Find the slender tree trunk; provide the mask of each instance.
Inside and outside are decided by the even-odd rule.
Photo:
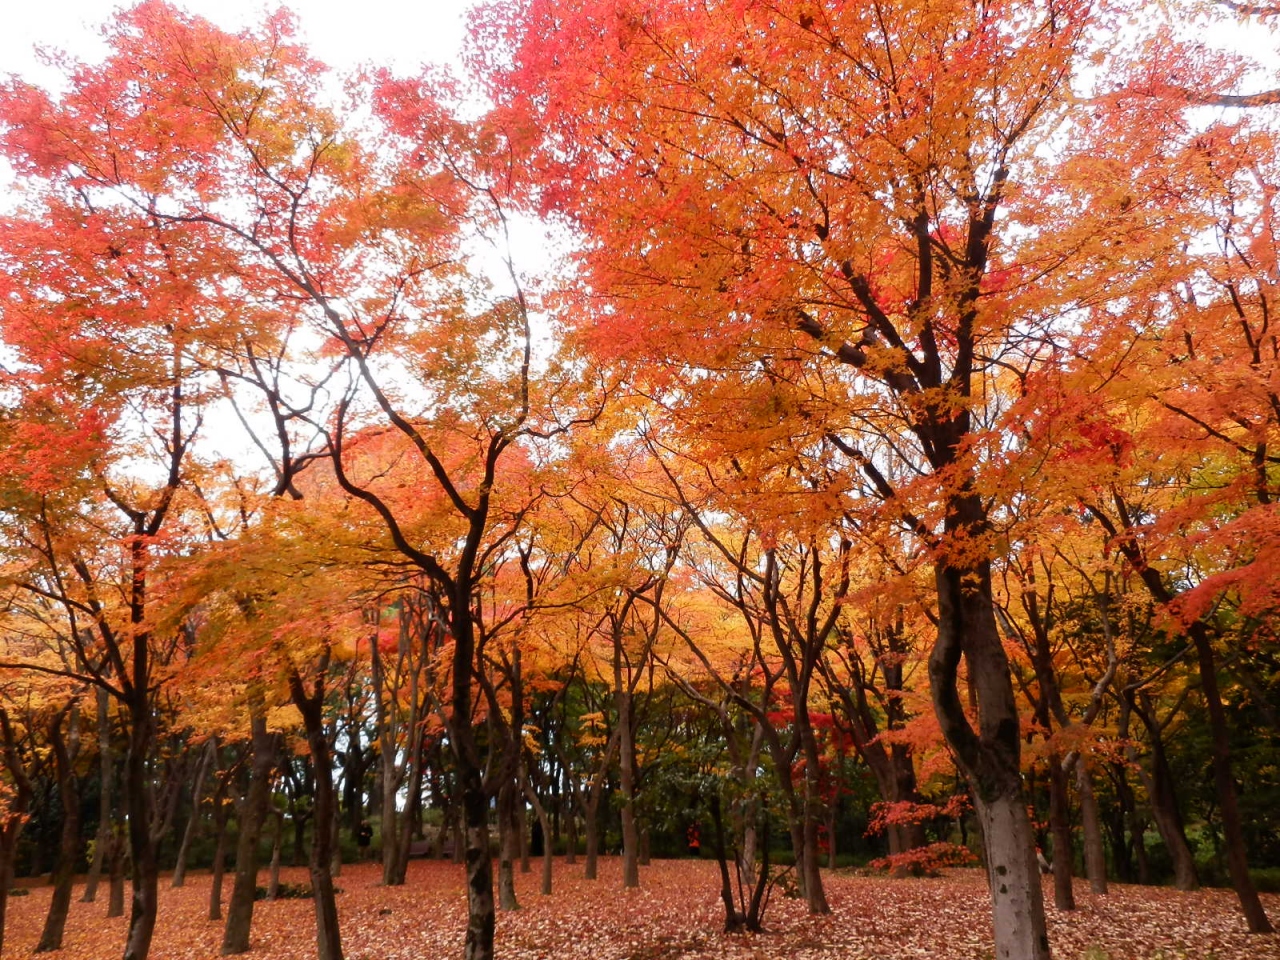
[[[1108,893],[1104,844],[1100,823],[1097,801],[1093,789],[1092,775],[1083,756],[1077,759],[1076,768],[1077,791],[1079,795],[1086,871],[1092,893],[1103,895]]]
[[[0,706],[0,744],[3,748],[3,760],[10,773],[14,786],[0,818],[0,954],[3,953],[8,897],[13,883],[18,840],[26,820],[27,813],[34,799],[34,790],[23,766],[16,735],[6,711]]]
[[[290,673],[289,682],[292,700],[303,716],[315,776],[315,800],[313,842],[310,863],[310,871],[316,920],[317,960],[343,960],[332,868],[336,806],[331,753],[323,725],[324,680],[329,658],[325,655],[317,668],[314,692],[307,695],[300,674],[295,670]]]
[[[578,819],[572,794],[568,794],[568,813],[565,819],[565,831],[566,841],[565,864],[570,865],[576,865],[577,859],[577,850],[579,842]]]
[[[176,861],[171,884],[174,889],[184,886],[187,860],[192,842],[197,832],[200,821],[200,806],[204,779],[216,756],[216,738],[210,738],[207,742],[196,770],[192,792],[192,804],[191,815],[187,822]]]
[[[1053,841],[1053,867],[1055,906],[1062,911],[1076,910],[1072,881],[1073,849],[1069,812],[1068,785],[1067,776],[1062,764],[1062,759],[1057,752],[1051,752],[1048,756],[1050,804],[1049,816]]]
[[[803,878],[802,889],[810,915],[823,915],[831,912],[826,898],[820,870],[819,833],[824,818],[825,806],[821,795],[820,780],[821,760],[814,731],[808,717],[808,709],[806,700],[798,700],[794,703],[796,721],[800,728],[801,745],[805,759],[803,783],[802,831],[803,855],[796,865]]]
[[[1136,749],[1129,748],[1126,752],[1144,784],[1151,806],[1154,821],[1172,861],[1176,889],[1184,891],[1198,890],[1199,884],[1193,856],[1188,843],[1160,733],[1151,722],[1147,727],[1151,735],[1152,769],[1150,773],[1138,762]],[[1140,712],[1145,721],[1144,713]]]
[[[61,948],[72,896],[75,866],[79,850],[80,806],[79,788],[73,765],[79,749],[78,714],[73,707],[70,717],[69,746],[62,736],[60,715],[52,726],[51,737],[60,796],[62,819],[57,867],[53,879],[53,892],[42,933],[34,952],[54,951]]]
[[[497,812],[499,835],[499,873],[498,880],[499,900],[498,907],[504,911],[513,911],[520,908],[516,897],[514,877],[514,862],[518,854],[519,841],[516,832],[515,809],[515,793],[518,788],[514,781],[508,777],[499,789],[497,800]]]
[[[1209,719],[1212,744],[1212,768],[1222,823],[1228,870],[1250,933],[1274,933],[1249,873],[1247,853],[1231,766],[1230,735],[1218,685],[1217,670],[1209,629],[1203,621],[1197,620],[1188,625],[1188,633],[1196,651],[1202,692]],[[1148,564],[1139,543],[1132,537],[1118,541],[1119,548],[1137,572],[1154,600],[1162,604],[1170,604],[1175,598],[1159,572]],[[1121,514],[1125,531],[1130,532],[1131,520],[1121,501]]]
[[[1226,715],[1219,692],[1214,655],[1207,628],[1198,621],[1191,625],[1190,632],[1197,651],[1202,692],[1209,716],[1213,747],[1212,764],[1221,817],[1229,872],[1250,933],[1273,933],[1274,929],[1268,919],[1248,870],[1248,856],[1239,811],[1234,779],[1231,771],[1230,744]]]
[[[638,852],[638,835],[635,813],[635,782],[636,778],[633,718],[633,697],[625,685],[621,667],[621,637],[614,637],[615,650],[613,660],[615,699],[620,733],[619,756],[620,783],[621,789],[622,879],[624,888],[639,888]]]
[[[838,802],[834,797],[827,806],[826,820],[825,825],[828,847],[828,869],[834,870],[837,865],[836,827],[838,815]]]
[[[599,806],[599,797],[593,790],[593,795],[588,800],[584,808],[585,856],[584,878],[588,880],[596,880],[598,875],[598,855],[599,833],[597,822],[597,814]]]
[[[277,899],[279,893],[281,860],[283,841],[283,813],[279,810],[274,809],[271,811],[272,817],[272,850],[267,891],[267,899],[273,901]]]
[[[278,763],[278,737],[267,729],[265,702],[255,695],[250,704],[251,743],[252,757],[248,790],[239,807],[234,882],[228,906],[221,950],[222,955],[242,954],[250,949],[251,931],[259,868],[259,838],[269,807],[273,774]]]
[[[212,874],[209,907],[209,921],[222,920],[222,895],[225,873],[227,838],[227,805],[222,788],[215,794],[213,812],[216,838],[212,869]]]
[[[523,789],[528,800],[534,811],[542,830],[543,840],[541,884],[540,894],[548,897],[552,892],[554,850],[552,828],[546,808],[537,795],[528,779],[522,772]]]
[[[125,894],[125,865],[127,854],[127,848],[123,833],[123,827],[118,831],[114,831],[110,837],[108,854],[109,892],[107,918],[123,917],[125,910],[124,906]]]
[[[109,701],[109,693],[100,687],[97,692],[97,721],[100,779],[99,800],[99,822],[95,840],[94,853],[81,902],[90,903],[95,901],[112,827],[113,794],[115,765],[111,747]]]

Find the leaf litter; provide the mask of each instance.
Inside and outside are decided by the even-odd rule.
[[[642,869],[640,890],[622,890],[620,860],[602,857],[597,881],[583,879],[583,864],[556,863],[552,896],[538,894],[540,864],[515,878],[521,910],[497,914],[497,960],[795,960],[988,960],[993,954],[985,879],[978,869],[955,869],[940,878],[895,880],[843,871],[823,874],[832,914],[809,917],[802,901],[775,895],[766,916],[766,933],[725,935],[715,863],[690,860],[656,861]],[[1280,935],[1248,935],[1232,891],[1215,889],[1186,893],[1167,888],[1112,884],[1108,895],[1095,895],[1077,880],[1077,911],[1057,912],[1046,889],[1050,944],[1058,960],[1280,960]],[[382,887],[380,864],[344,865],[338,900],[346,960],[421,960],[461,956],[466,917],[463,868],[439,861],[414,861],[403,887]],[[185,887],[173,890],[162,880],[159,918],[151,960],[214,960],[219,957],[223,922],[207,920],[210,876],[189,874]],[[280,900],[255,904],[251,957],[267,960],[310,960],[315,956],[314,915],[310,901]],[[122,954],[127,918],[107,919],[105,889],[96,904],[73,903],[60,960],[102,960]],[[30,896],[10,899],[5,957],[29,956],[39,936],[51,890],[32,884]],[[1280,922],[1280,895],[1263,895],[1272,922]],[[282,870],[285,881],[306,882],[305,868]]]

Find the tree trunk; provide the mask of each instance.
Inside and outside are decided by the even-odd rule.
[[[23,812],[11,810],[0,823],[0,956],[3,952],[6,923],[7,905],[14,878],[17,842],[25,819]]]
[[[111,834],[108,853],[109,893],[107,918],[124,916],[125,882],[124,876],[126,856],[126,846],[123,834],[123,827]]]
[[[1198,890],[1199,884],[1193,856],[1190,850],[1172,782],[1172,777],[1164,750],[1162,738],[1152,723],[1147,726],[1151,733],[1152,769],[1150,773],[1137,762],[1136,751],[1130,748],[1127,753],[1145,787],[1151,806],[1154,821],[1172,861],[1176,889],[1184,891]]]
[[[177,856],[171,884],[174,889],[184,886],[187,861],[191,844],[197,831],[200,820],[200,805],[204,779],[209,768],[216,758],[216,739],[212,738],[207,742],[198,764],[193,783],[191,813],[184,830],[183,836]]]
[[[633,720],[633,696],[625,687],[621,673],[620,658],[617,649],[621,643],[621,639],[615,638],[614,668],[616,705],[620,735],[619,764],[622,800],[621,813],[622,855],[622,879],[624,888],[639,888],[638,851],[638,835],[635,813],[635,781],[636,777]]]
[[[565,832],[566,842],[565,863],[569,865],[576,865],[579,839],[577,812],[574,808],[573,795],[568,794],[568,813],[565,819]]]
[[[938,599],[938,633],[929,663],[930,684],[936,714],[945,737],[968,780],[982,828],[992,903],[996,960],[1050,960],[1042,893],[1032,830],[1021,791],[1020,732],[1009,667],[994,619],[989,563],[983,561],[971,567],[954,567],[941,562],[935,567]],[[975,537],[986,527],[984,510],[975,494],[957,497],[947,521],[949,531]],[[971,726],[957,688],[961,658],[967,661],[969,678],[977,704],[978,731]]]
[[[1030,956],[1048,957],[1048,945],[1044,927],[1043,901],[1030,825],[1023,799],[1015,794],[998,796],[988,802],[976,797],[976,807],[989,863],[988,876],[992,894],[993,922],[996,931],[997,957],[1001,960],[1020,960],[1024,956],[1009,945],[1023,943],[1035,945],[1037,950]]]
[[[514,870],[519,851],[519,842],[515,814],[517,784],[509,778],[502,783],[497,795],[497,814],[499,837],[499,874],[498,878],[499,908],[504,911],[518,910],[519,906],[515,891]]]
[[[225,872],[227,837],[227,804],[224,796],[225,784],[220,784],[213,801],[213,811],[216,839],[216,843],[212,867],[212,875],[209,906],[209,921],[215,921],[222,919],[222,894]]]
[[[1273,928],[1267,917],[1249,872],[1246,845],[1239,813],[1236,789],[1231,770],[1230,741],[1225,713],[1219,692],[1213,651],[1207,628],[1198,621],[1191,625],[1190,632],[1197,651],[1202,692],[1208,711],[1212,736],[1212,765],[1222,824],[1229,873],[1251,933],[1273,933]]]
[[[278,737],[267,729],[265,703],[256,695],[250,702],[250,715],[252,760],[248,790],[239,808],[234,882],[228,906],[221,951],[223,955],[242,954],[250,949],[251,930],[259,867],[259,841],[263,824],[269,808],[273,774],[278,762]]]
[[[128,830],[132,869],[132,894],[128,935],[123,960],[147,960],[154,932],[158,911],[158,883],[159,869],[156,852],[156,842],[152,834],[152,814],[148,776],[148,763],[152,739],[151,733],[153,720],[148,690],[145,685],[148,670],[142,666],[134,666],[135,680],[144,685],[134,691],[133,700],[130,704],[130,739],[126,762],[125,800],[128,811]],[[140,636],[135,642],[135,647],[146,647],[146,639]]]
[[[828,847],[828,869],[834,870],[837,865],[836,829],[838,810],[838,802],[834,797],[827,806],[825,827]]]
[[[292,670],[289,677],[291,699],[303,717],[314,770],[315,788],[314,828],[310,867],[316,923],[317,960],[343,960],[332,868],[337,807],[336,806],[331,753],[323,725],[323,714],[325,695],[325,672],[328,667],[328,656],[324,655],[315,671],[314,692],[308,695],[298,670]]]
[[[272,853],[269,871],[269,878],[267,890],[267,899],[273,901],[277,899],[280,883],[280,871],[283,840],[283,813],[276,808],[271,811],[272,817]]]
[[[464,946],[464,960],[492,960],[495,917],[493,890],[492,860],[489,848],[488,812],[489,798],[485,791],[479,766],[467,762],[459,772],[462,787],[465,833],[465,858],[468,894],[468,925]]]
[[[1072,882],[1073,848],[1069,815],[1068,780],[1058,752],[1051,752],[1048,757],[1050,802],[1049,816],[1053,841],[1053,868],[1055,903],[1056,908],[1063,911],[1071,911],[1076,909]]]
[[[57,718],[51,727],[51,743],[53,748],[61,805],[62,819],[57,867],[53,879],[53,891],[48,912],[41,936],[34,952],[60,950],[71,901],[75,867],[79,849],[80,807],[79,788],[73,765],[79,749],[78,715],[73,706],[70,718],[69,746],[63,738],[61,728],[62,714]]]
[[[1231,770],[1230,739],[1225,712],[1219,691],[1216,664],[1209,629],[1203,621],[1197,620],[1188,625],[1188,632],[1196,651],[1202,692],[1210,723],[1214,780],[1221,817],[1229,873],[1250,933],[1269,933],[1273,931],[1248,871],[1247,852],[1239,814],[1236,790]],[[1176,597],[1166,585],[1161,573],[1148,563],[1139,542],[1131,537],[1117,541],[1119,548],[1141,578],[1152,598],[1161,604],[1170,604]],[[1120,503],[1125,532],[1131,532],[1131,521]]]
[[[1093,789],[1092,776],[1083,756],[1076,761],[1076,779],[1080,802],[1086,873],[1093,893],[1103,895],[1108,893],[1104,845],[1100,823],[1097,802]]]
[[[99,822],[95,840],[94,853],[81,902],[90,903],[95,901],[112,829],[112,799],[114,775],[114,758],[111,750],[110,733],[109,693],[100,687],[97,691],[97,723],[100,777],[99,804]]]
[[[597,822],[597,815],[599,804],[599,796],[594,796],[587,801],[584,809],[585,857],[584,878],[588,880],[596,880],[598,875],[598,855],[599,833]]]
[[[546,808],[522,772],[523,789],[541,827],[543,839],[541,884],[540,891],[541,895],[548,896],[552,893],[554,850],[552,827]]]

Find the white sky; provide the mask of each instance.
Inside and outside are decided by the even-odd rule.
[[[396,67],[399,73],[413,72],[423,62],[444,62],[456,58],[464,34],[464,13],[470,0],[292,0],[283,4],[254,0],[181,0],[180,6],[231,30],[261,21],[265,11],[284,4],[297,14],[303,40],[317,58],[340,70],[368,61]],[[106,53],[97,30],[123,4],[113,0],[6,0],[0,22],[0,74],[19,73],[43,85],[54,81],[57,75],[41,67],[34,51],[36,45],[63,49],[80,59],[95,60]]]

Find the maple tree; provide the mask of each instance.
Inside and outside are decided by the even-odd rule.
[[[19,205],[0,222],[3,672],[43,691],[37,710],[5,703],[0,868],[45,866],[22,835],[57,839],[56,878],[41,949],[76,938],[71,879],[99,792],[93,877],[111,871],[112,913],[123,910],[125,859],[135,880],[124,955],[143,960],[158,926],[159,871],[174,825],[174,903],[190,904],[188,863],[213,864],[207,915],[220,918],[232,823],[238,840],[220,950],[281,949],[278,912],[254,905],[260,840],[270,828],[274,896],[286,828],[306,847],[319,955],[371,949],[371,896],[338,896],[342,851],[376,821],[385,902],[424,875],[409,856],[450,843],[466,874],[468,959],[560,942],[524,917],[574,911],[583,885],[553,863],[586,840],[585,881],[603,875],[639,887],[650,852],[684,852],[690,826],[715,853],[716,875],[692,865],[647,867],[718,891],[725,928],[757,930],[780,873],[771,868],[770,825],[786,821],[806,911],[848,919],[852,881],[819,869],[851,848],[902,875],[960,861],[974,819],[981,830],[997,956],[1047,957],[1049,929],[1070,950],[1074,933],[1044,918],[1033,842],[1051,831],[1058,907],[1074,903],[1072,802],[1079,804],[1091,910],[1135,902],[1106,882],[1171,872],[1184,891],[1219,869],[1196,839],[1223,829],[1223,858],[1252,931],[1269,928],[1245,847],[1270,829],[1242,815],[1275,778],[1253,720],[1275,730],[1277,397],[1275,104],[1246,57],[1213,52],[1158,17],[1112,51],[1096,39],[1133,10],[1082,4],[871,3],[502,0],[476,14],[472,57],[493,102],[478,106],[446,71],[357,73],[340,95],[283,10],[234,34],[157,0],[112,19],[105,61],[64,67],[59,93],[13,79],[0,86],[0,148],[17,173]],[[522,274],[510,239],[516,215],[536,208],[571,234],[577,265],[537,282]],[[541,833],[541,898],[523,900],[520,876]],[[1271,8],[1194,9],[1193,14],[1274,18]],[[225,425],[251,446],[253,462],[226,455]],[[920,911],[916,893],[882,887],[882,901]],[[818,928],[784,905],[788,934]],[[1147,860],[1146,817],[1162,837]]]

